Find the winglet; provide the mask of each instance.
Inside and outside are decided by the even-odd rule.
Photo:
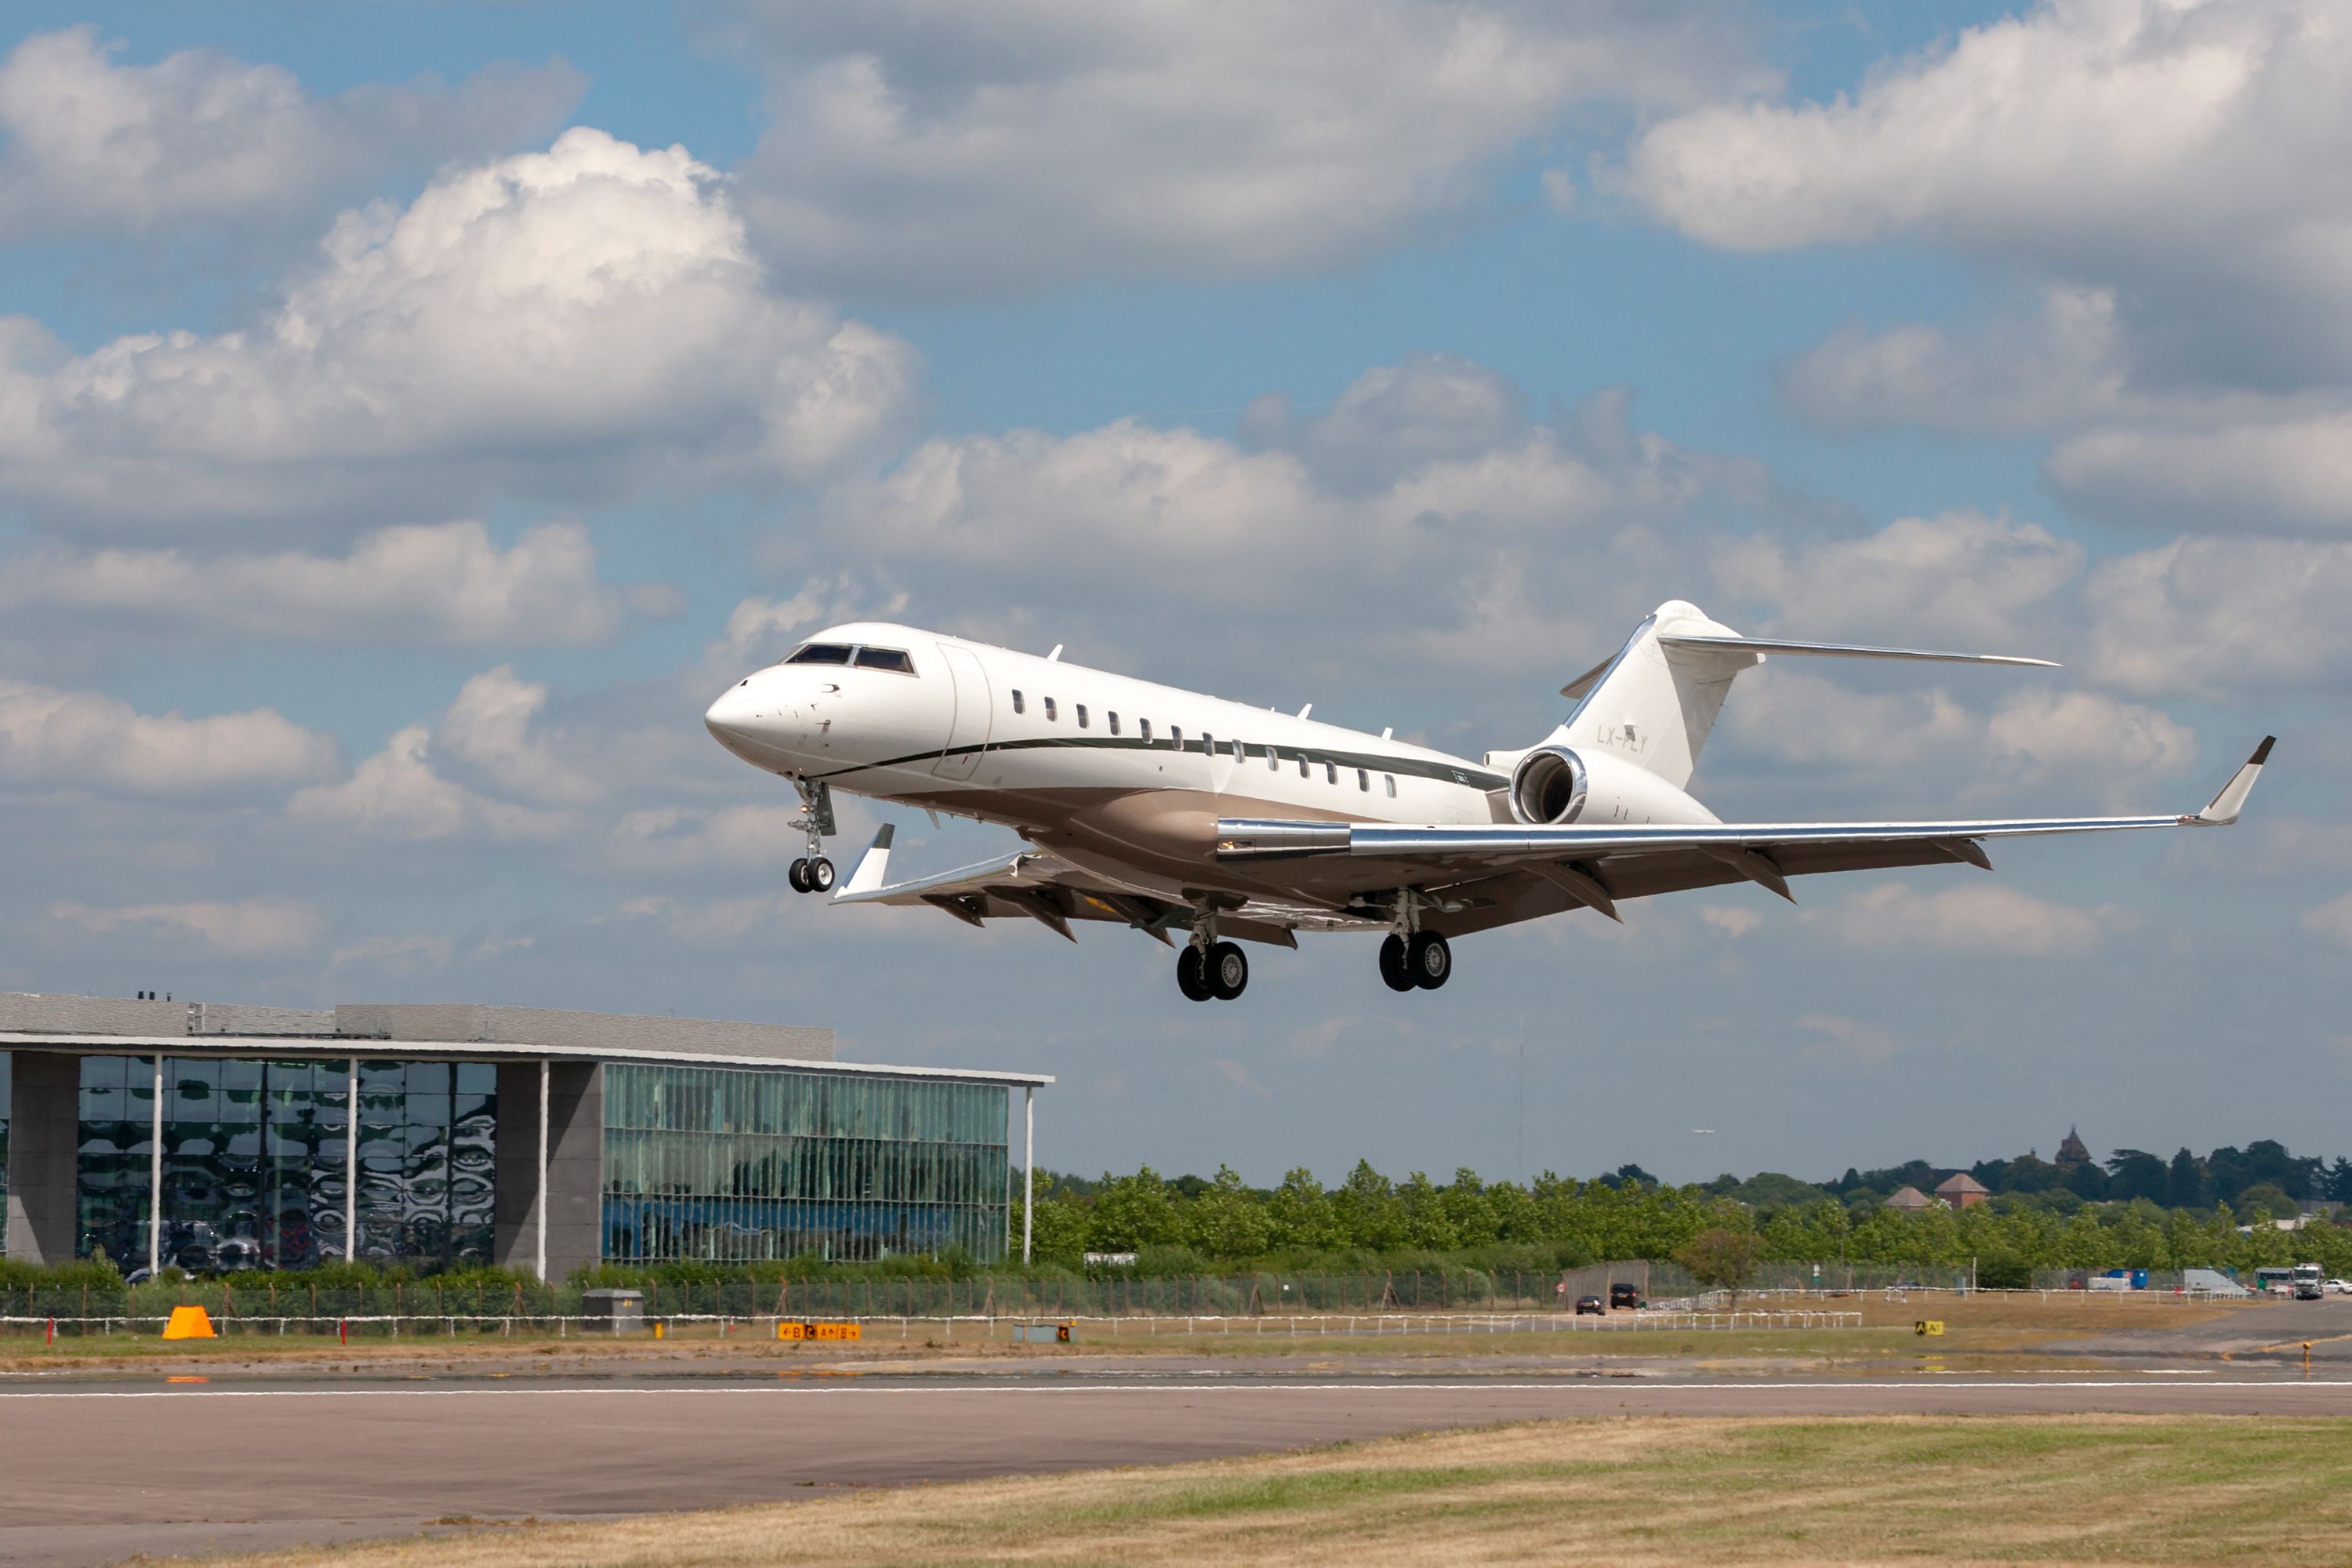
[[[871,845],[862,857],[849,879],[833,894],[835,901],[853,895],[873,892],[883,885],[887,873],[887,865],[894,834],[894,824],[884,824],[878,830]]]
[[[2274,745],[2275,736],[2266,738],[2205,808],[2186,820],[2198,826],[2226,826],[2235,823]]]

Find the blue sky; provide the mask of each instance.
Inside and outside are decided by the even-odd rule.
[[[2039,5],[1466,5],[1342,0],[1273,9],[709,2],[687,5],[18,6],[0,75],[0,777],[11,878],[0,985],[289,1001],[445,997],[827,1023],[861,1057],[1055,1071],[1042,1158],[1059,1167],[1453,1169],[1792,1170],[2045,1150],[2074,1121],[2099,1148],[2283,1139],[2335,1153],[2352,914],[2343,784],[2352,581],[2352,196],[2340,174],[2352,39],[2323,0],[2053,0]],[[700,733],[709,693],[824,620],[881,613],[1476,751],[1523,743],[1558,718],[1554,690],[1667,596],[1754,630],[2000,647],[2064,659],[2054,677],[1772,668],[1744,680],[1696,781],[1718,812],[1811,816],[2196,805],[2263,732],[2284,737],[2252,820],[2220,841],[2019,847],[1982,874],[1923,872],[1657,901],[1621,932],[1569,918],[1465,943],[1452,987],[1399,1002],[1351,940],[1266,955],[1241,1006],[1181,1005],[1156,944],[804,906],[783,890],[786,804]],[[1001,847],[993,831],[901,822],[899,865],[938,868]]]

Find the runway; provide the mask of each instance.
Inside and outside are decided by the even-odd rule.
[[[886,1486],[1075,1468],[1160,1464],[1438,1428],[1544,1417],[2112,1412],[2352,1415],[2352,1381],[2216,1367],[2209,1373],[1776,1380],[1668,1376],[1280,1373],[1162,1363],[1075,1371],[595,1376],[256,1377],[206,1381],[54,1379],[0,1384],[0,1419],[9,1436],[5,1496],[0,1498],[0,1561],[27,1568],[93,1568],[131,1555],[206,1552],[410,1532],[436,1521],[589,1517],[792,1499],[815,1488]]]

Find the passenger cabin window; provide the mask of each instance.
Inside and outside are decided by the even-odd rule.
[[[1018,689],[1012,689],[1011,694],[1013,711],[1017,715],[1024,714],[1025,710],[1024,693]]]
[[[1203,754],[1207,756],[1213,756],[1218,749],[1213,734],[1203,733]]]
[[[1049,722],[1055,721],[1057,717],[1055,700],[1049,696],[1044,699],[1044,708],[1045,715]]]
[[[1360,768],[1357,770],[1360,791],[1370,792],[1369,770]]]
[[[1308,758],[1303,752],[1298,758],[1298,768],[1300,778],[1306,779],[1310,777],[1310,763]]]
[[[856,658],[856,668],[885,670],[912,675],[914,671],[910,658],[906,651],[872,647],[860,647]]]
[[[1183,733],[1180,726],[1171,726],[1170,733],[1173,746],[1180,752],[1183,749]]]
[[[1152,730],[1151,721],[1148,719],[1140,719],[1139,722],[1139,731],[1140,739],[1147,744],[1150,743],[1152,737]]]
[[[1333,784],[1338,784],[1338,772],[1336,762],[1327,761],[1326,766],[1327,772],[1327,782]]]
[[[1088,711],[1087,706],[1083,704],[1075,705],[1075,714],[1077,726],[1082,729],[1088,728]]]
[[[1119,717],[1113,710],[1107,713],[1108,725],[1109,732],[1115,736],[1120,733]]]
[[[807,644],[793,651],[783,662],[794,665],[846,665],[851,661],[852,645]]]
[[[1395,798],[1397,795],[1396,780],[1393,774],[1384,774],[1387,797]]]
[[[1278,771],[1279,762],[1277,748],[1270,744],[1266,748],[1266,758],[1269,771]]]

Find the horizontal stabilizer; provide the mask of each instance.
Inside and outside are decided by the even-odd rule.
[[[1712,652],[1739,652],[1819,657],[1985,664],[2034,668],[2060,668],[2056,661],[2029,657],[1969,653],[1738,637],[1663,634],[1657,638],[1662,647]]]

